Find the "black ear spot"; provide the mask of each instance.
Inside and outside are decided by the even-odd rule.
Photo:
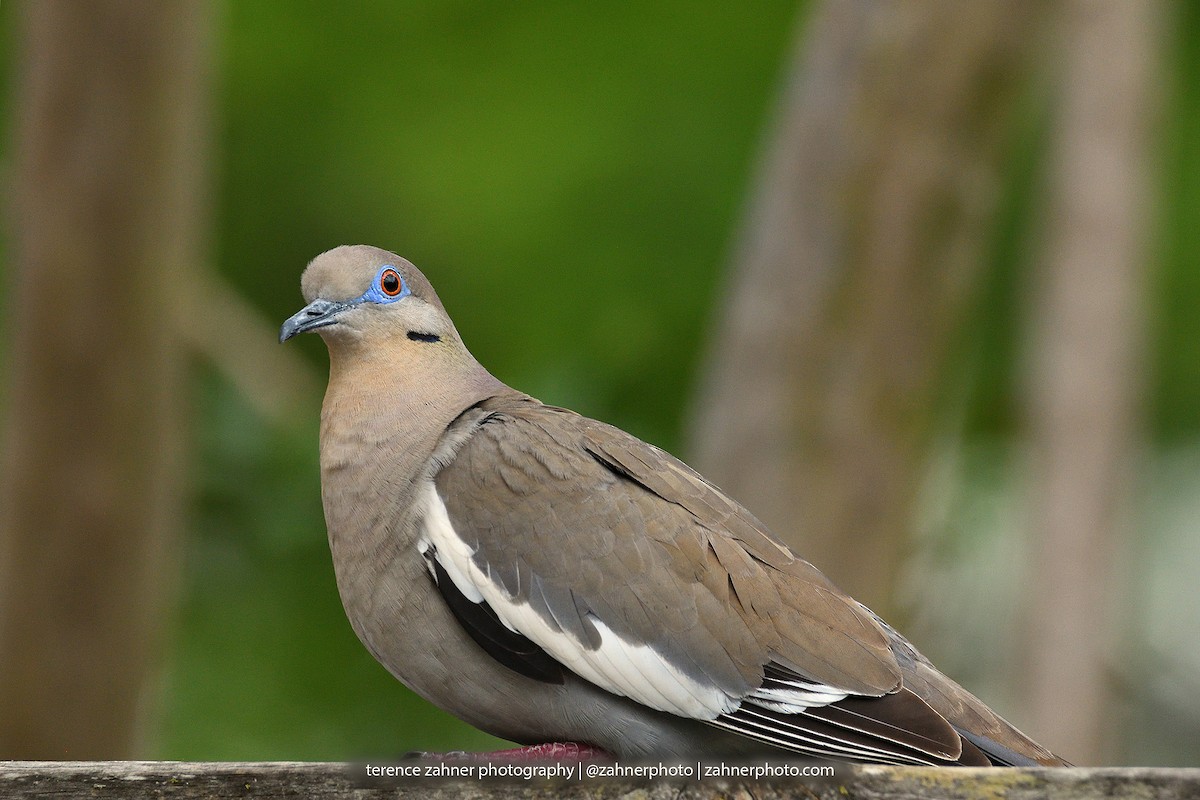
[[[419,341],[429,343],[440,342],[440,336],[430,333],[426,333],[415,331],[407,331],[407,338],[414,341]]]

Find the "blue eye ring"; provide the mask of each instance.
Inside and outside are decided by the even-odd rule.
[[[388,304],[398,301],[411,294],[410,288],[404,277],[396,267],[389,264],[384,264],[375,277],[369,289],[359,298],[357,302],[369,302],[379,304]]]

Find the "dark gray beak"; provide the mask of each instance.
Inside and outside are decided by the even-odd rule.
[[[352,304],[321,299],[317,299],[286,320],[281,327],[279,341],[283,343],[295,335],[337,323],[337,315],[353,306]]]

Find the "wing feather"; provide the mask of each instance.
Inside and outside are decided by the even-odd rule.
[[[614,428],[518,395],[487,400],[449,436],[454,451],[438,458],[427,491],[426,540],[443,573],[467,601],[488,606],[490,614],[457,613],[467,626],[492,619],[587,681],[655,709],[700,720],[783,749],[812,756],[903,764],[975,763],[986,758],[925,701],[902,686],[894,632],[773,537],[748,512],[677,459]],[[923,685],[933,695],[943,687],[926,674]]]

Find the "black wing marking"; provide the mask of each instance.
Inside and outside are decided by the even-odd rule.
[[[434,551],[431,547],[425,554],[434,571],[433,579],[442,597],[465,632],[489,655],[504,666],[523,675],[545,683],[560,684],[564,682],[564,667],[528,638],[507,628],[487,602],[475,603],[462,594],[437,559]]]

